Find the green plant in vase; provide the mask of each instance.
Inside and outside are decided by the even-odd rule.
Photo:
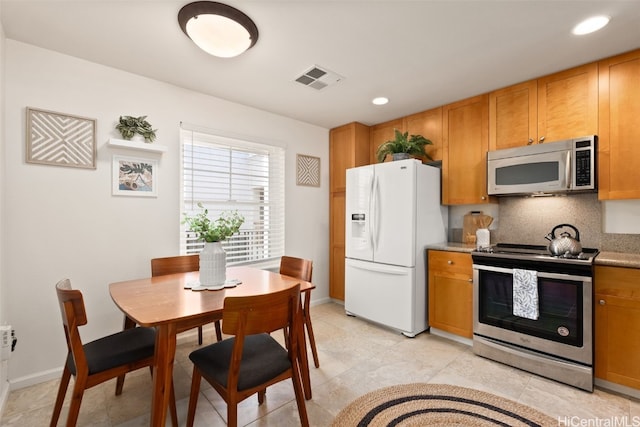
[[[184,219],[182,223],[187,225],[189,230],[195,233],[199,240],[207,242],[219,242],[225,240],[229,237],[238,232],[244,221],[244,217],[236,211],[228,212],[223,212],[217,219],[211,220],[208,216],[208,210],[202,206],[202,202],[196,205],[203,210],[192,217],[184,213]]]
[[[421,135],[411,135],[407,132],[403,133],[396,129],[394,129],[395,135],[394,139],[385,142],[379,146],[376,152],[376,157],[378,162],[384,162],[387,155],[401,154],[405,154],[404,158],[407,158],[411,156],[420,157],[425,157],[430,160],[432,160],[431,156],[425,151],[425,145],[432,145],[433,142]]]

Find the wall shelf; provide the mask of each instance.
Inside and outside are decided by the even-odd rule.
[[[123,148],[142,151],[162,153],[166,152],[168,149],[168,147],[154,143],[148,143],[136,141],[119,139],[115,138],[110,138],[107,145],[114,147]]]

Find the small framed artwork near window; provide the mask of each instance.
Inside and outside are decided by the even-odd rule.
[[[320,158],[306,155],[297,154],[297,185],[307,186],[320,187]]]
[[[92,169],[96,169],[96,120],[94,119],[27,107],[26,112],[27,116],[26,149],[26,162],[30,163]]]
[[[125,156],[113,155],[113,184],[112,195],[127,196],[157,197],[158,191],[158,161],[153,159],[138,158]]]

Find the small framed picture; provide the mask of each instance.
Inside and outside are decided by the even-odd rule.
[[[297,163],[296,178],[297,176],[296,184],[300,186],[305,186],[320,187],[320,158],[312,156],[297,154]]]
[[[158,160],[115,155],[113,157],[113,184],[112,195],[123,196],[157,197],[158,191]]]

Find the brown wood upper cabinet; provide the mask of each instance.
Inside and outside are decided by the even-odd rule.
[[[488,203],[486,176],[486,155],[488,148],[488,93],[444,106],[442,110],[443,120],[443,132],[442,201],[443,205],[475,204]]]
[[[434,144],[425,146],[425,150],[431,157],[435,161],[443,159],[442,146],[442,107],[433,109],[410,115],[403,118],[403,130],[411,135],[422,135]]]
[[[374,164],[378,162],[376,156],[376,152],[379,146],[386,142],[395,138],[395,129],[403,131],[403,124],[402,119],[395,119],[390,121],[371,126],[370,131],[370,164]],[[392,157],[388,156],[386,157],[390,158]]]
[[[491,92],[489,96],[489,149],[494,150],[514,147],[537,143],[549,142],[598,133],[598,63],[592,63]]]
[[[599,193],[599,199],[640,199],[640,127],[637,122],[640,115],[640,49],[632,52],[604,60],[599,63]]]

